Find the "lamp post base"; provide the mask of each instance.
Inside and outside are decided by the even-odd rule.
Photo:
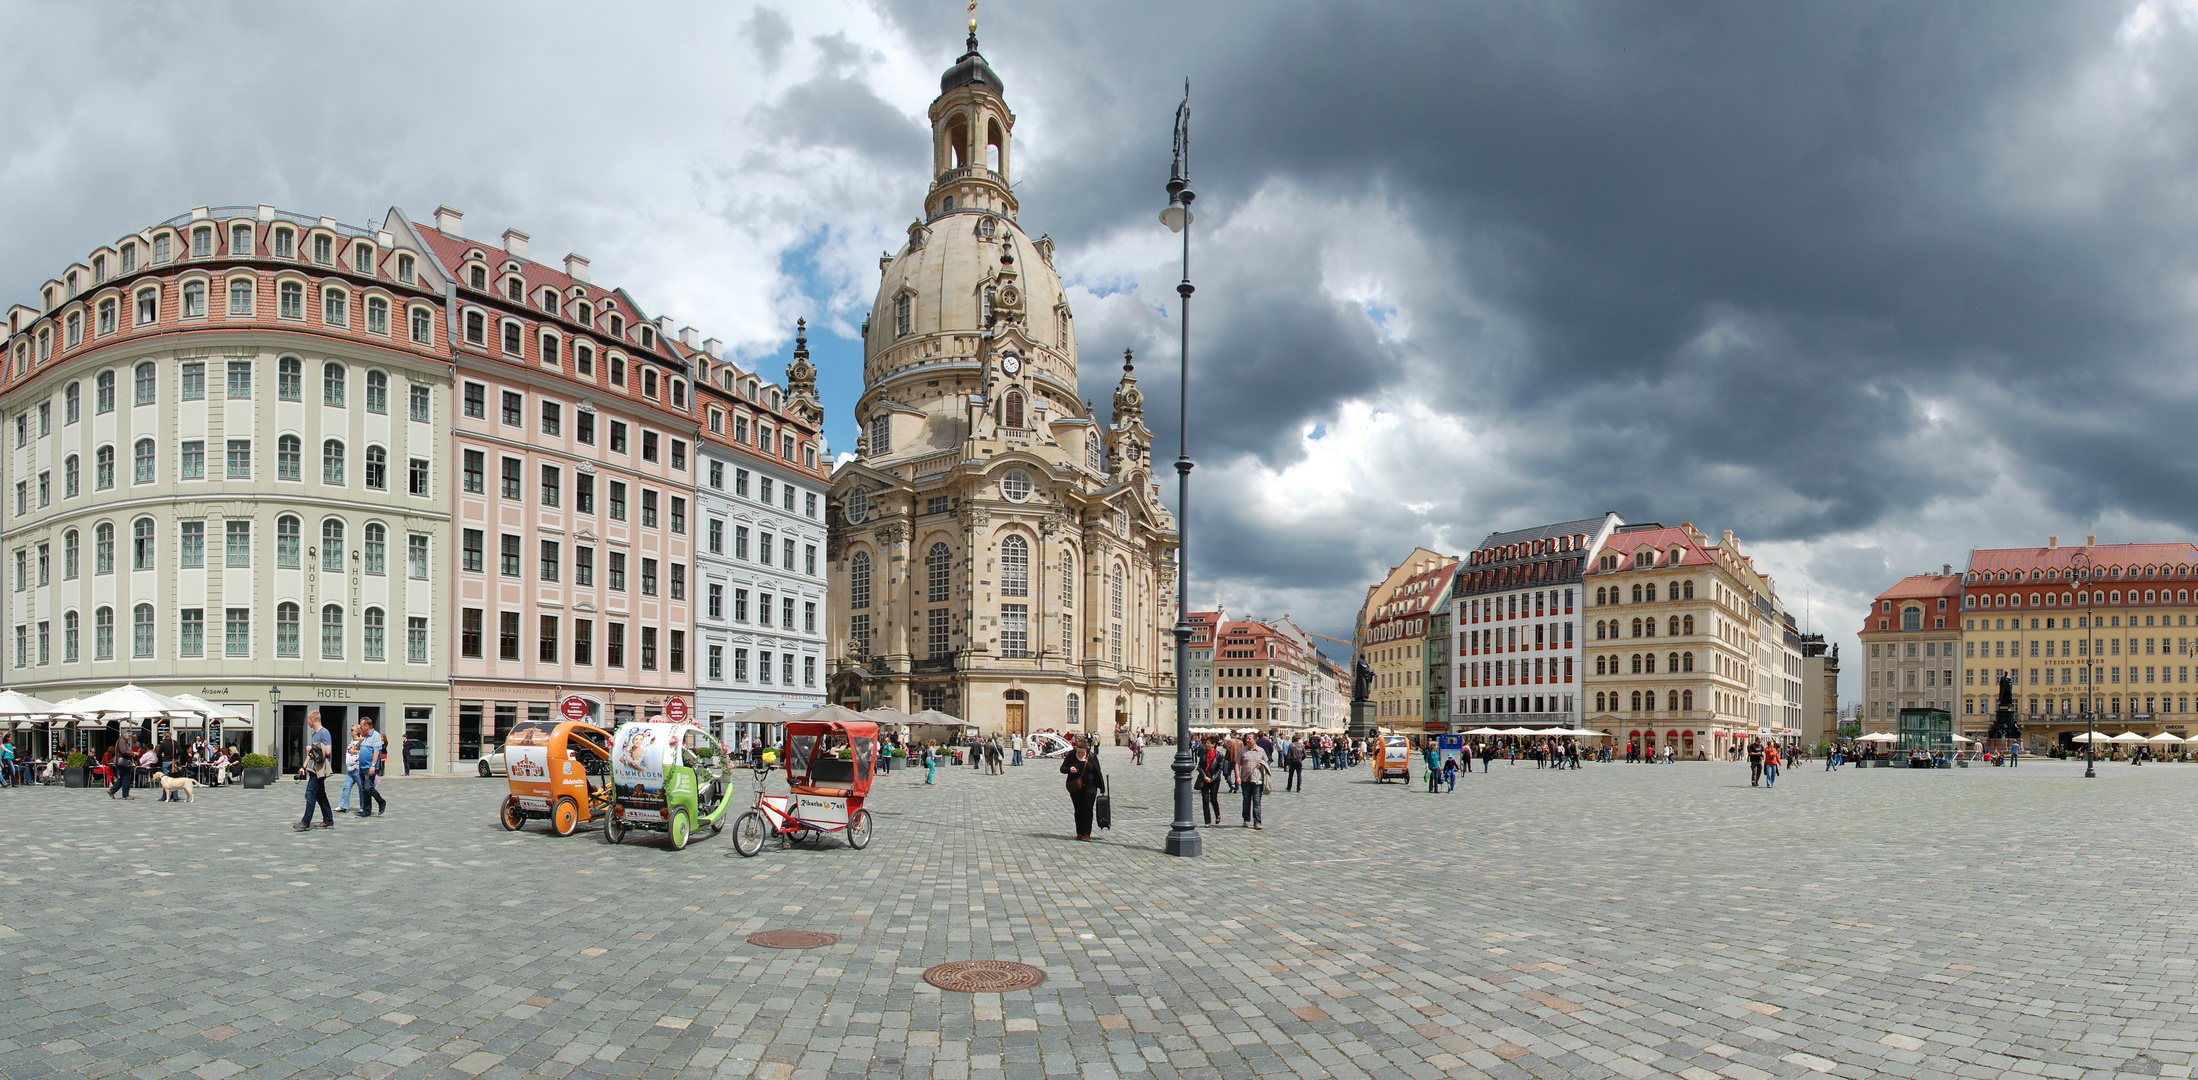
[[[1202,855],[1202,838],[1196,828],[1175,828],[1170,831],[1165,841],[1164,850],[1166,855],[1184,857],[1198,857]]]

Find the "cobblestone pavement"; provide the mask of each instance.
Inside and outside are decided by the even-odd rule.
[[[1748,787],[1743,765],[1597,766],[1567,774],[1500,765],[1440,796],[1367,781],[1363,772],[1309,772],[1305,794],[1273,794],[1265,830],[1213,829],[1198,862],[1158,854],[1170,813],[1164,761],[1136,768],[1112,749],[1116,827],[1097,844],[1072,843],[1068,805],[1050,766],[989,777],[951,769],[929,790],[896,773],[876,789],[877,839],[868,851],[776,847],[742,861],[720,835],[675,854],[659,842],[506,833],[493,821],[502,780],[392,781],[390,817],[293,835],[298,789],[212,791],[183,806],[59,789],[0,790],[0,1076],[702,1076],[823,1078],[1539,1076],[2187,1075],[2198,1038],[2193,865],[2198,767],[2107,765],[2089,782],[2074,762],[1934,772],[1792,769],[1774,791]],[[919,979],[926,965],[963,958],[1019,959],[1047,970],[1040,988],[995,996],[940,992]],[[831,948],[779,952],[746,944],[750,931],[785,927],[841,933]]]

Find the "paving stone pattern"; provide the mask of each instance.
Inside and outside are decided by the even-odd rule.
[[[1791,771],[1775,791],[1748,787],[1743,765],[1603,766],[1562,773],[1501,765],[1437,796],[1347,773],[1309,772],[1306,793],[1270,796],[1267,830],[1212,829],[1203,860],[1170,860],[1157,850],[1170,815],[1167,768],[1108,750],[1117,826],[1094,844],[1073,843],[1069,804],[1050,765],[1011,769],[1001,778],[948,769],[931,789],[896,773],[875,791],[876,839],[869,851],[778,847],[742,861],[720,835],[674,853],[652,838],[609,847],[594,828],[562,841],[538,826],[513,836],[494,823],[502,780],[392,780],[389,817],[294,835],[298,789],[207,791],[196,804],[113,803],[97,791],[0,789],[0,1077],[198,1076],[928,1078],[1607,1076],[2187,1076],[2198,1038],[2193,865],[2198,767],[2110,765],[2086,782],[2078,764],[2034,761],[2019,769]],[[945,993],[921,981],[925,966],[957,959],[1017,959],[1049,973],[1039,988],[994,996]],[[748,945],[746,934],[776,927],[838,932],[835,946],[794,952]]]

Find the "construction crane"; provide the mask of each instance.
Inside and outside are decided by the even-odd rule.
[[[1355,650],[1357,646],[1355,642],[1326,635],[1304,629],[1305,634],[1310,637],[1341,645]]]

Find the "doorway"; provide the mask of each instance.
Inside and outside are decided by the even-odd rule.
[[[306,728],[306,718],[311,706],[303,704],[284,704],[279,706],[278,735],[282,766],[284,773],[295,773],[303,764],[304,739]]]
[[[1005,730],[1008,735],[1015,736],[1025,735],[1028,731],[1027,703],[1027,694],[1020,690],[1009,690],[1004,692],[1005,706]]]

